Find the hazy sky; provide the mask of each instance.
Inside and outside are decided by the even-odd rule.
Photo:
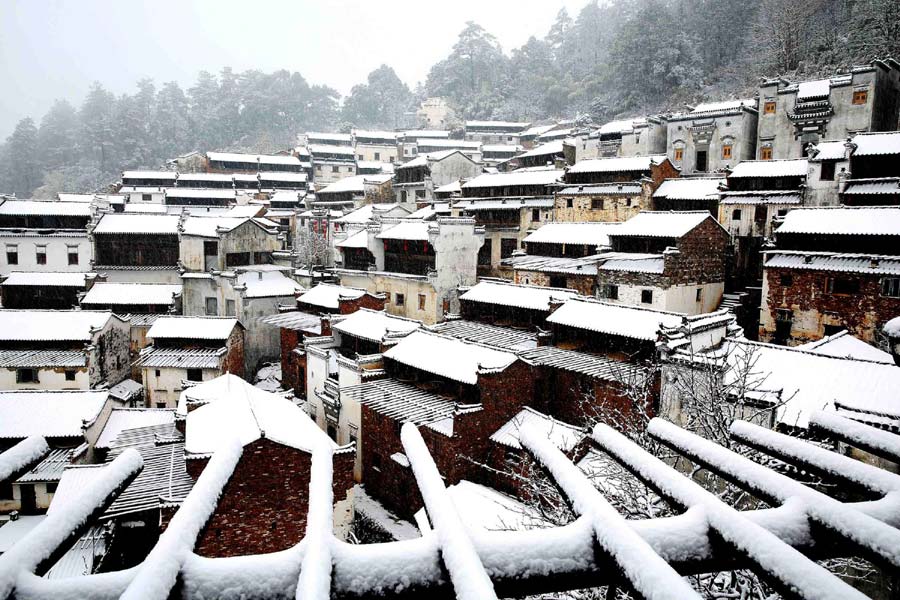
[[[19,119],[31,115],[37,122],[55,98],[66,98],[78,106],[92,81],[99,80],[114,93],[133,92],[135,81],[146,76],[160,82],[175,80],[187,89],[201,69],[216,72],[228,65],[239,71],[252,68],[268,71],[286,69],[299,72],[311,83],[328,84],[343,94],[381,64],[390,64],[410,87],[425,79],[429,67],[448,53],[465,22],[473,19],[496,36],[507,52],[525,42],[531,35],[544,36],[560,7],[565,6],[573,17],[588,0],[294,0],[288,1],[180,0],[0,0],[0,139],[5,139]]]

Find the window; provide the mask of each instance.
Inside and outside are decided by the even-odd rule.
[[[405,297],[404,294],[399,293],[395,293],[395,305],[400,306],[404,306],[405,301]]]
[[[141,199],[144,202],[148,202],[152,201],[152,195],[150,194],[142,194]]]
[[[202,369],[190,368],[192,369],[187,369],[187,373],[186,378],[188,381],[201,382],[202,380]]]
[[[332,440],[336,442],[337,440],[337,432],[336,428],[333,424],[329,423],[327,425],[327,433],[328,435]]]
[[[677,162],[681,162],[683,159],[683,148],[675,148],[674,153],[674,160]]]
[[[339,173],[340,171],[339,166],[332,166],[332,173]]]
[[[591,208],[594,210],[602,210],[604,207],[604,199],[600,198],[595,198],[591,199]]]
[[[868,90],[854,90],[852,98],[852,104],[857,105],[862,105],[867,103]]]
[[[727,160],[732,158],[732,146],[731,144],[727,144],[722,146],[722,158]]]
[[[760,155],[760,160],[772,160],[772,146],[765,146],[761,148]]]
[[[68,265],[78,265],[79,261],[78,246],[67,246],[67,251]]]
[[[791,309],[780,309],[776,309],[775,317],[777,322],[791,322],[793,318],[793,314]]]
[[[18,265],[18,247],[15,245],[7,245],[6,248],[7,265]]]
[[[540,210],[538,209],[532,209],[531,218],[532,222],[536,222],[540,221]]]
[[[41,265],[46,265],[47,257],[46,246],[40,245],[35,247],[35,256],[36,264]]]
[[[423,294],[419,294],[418,297],[418,308],[421,312],[425,310],[426,302],[426,296]]]
[[[22,368],[24,369],[16,369],[16,383],[39,383],[38,374],[37,369]]]
[[[226,299],[226,308],[225,310],[226,316],[232,316],[230,317],[236,316],[236,309],[235,300],[231,299]]]
[[[156,369],[155,372],[155,377],[159,378],[161,376],[161,372],[160,369]]]
[[[773,100],[769,100],[764,102],[764,114],[774,114],[776,111],[776,102]]]
[[[364,156],[362,155],[357,155],[357,159],[360,161],[362,161],[364,160]]]
[[[789,274],[782,274],[779,279],[780,285],[784,287],[788,287],[792,286],[793,282],[793,276]]]
[[[858,294],[860,290],[860,283],[858,279],[841,277],[830,277],[826,279],[826,292],[830,294],[839,295],[849,295]]]
[[[155,407],[158,409],[163,409],[167,408],[166,403],[167,402],[161,401],[155,403]]]
[[[217,298],[213,297],[207,297],[205,300],[205,310],[207,316],[218,316],[218,309]]]
[[[218,255],[218,241],[204,241],[204,256],[214,256]]]
[[[820,176],[820,180],[825,181],[833,181],[835,177],[835,161],[824,161],[821,163]]]
[[[426,191],[424,190],[416,190],[415,195],[417,200],[420,199],[424,199],[426,196]]]
[[[68,381],[75,381],[76,377],[76,371],[72,370],[66,370],[65,373],[65,380]]]
[[[559,288],[567,288],[567,281],[565,275],[550,275],[549,279],[549,283],[550,287]]]
[[[380,152],[375,152],[374,154],[374,158],[376,161],[380,160]]]
[[[566,200],[566,207],[569,208],[573,208],[573,200],[574,199],[570,198]]]
[[[900,277],[894,277],[892,278],[884,278],[881,282],[881,295],[885,297],[900,298]]]
[[[477,259],[477,265],[482,266],[490,266],[492,258],[492,239],[485,239],[484,243],[481,247],[478,252]]]
[[[58,487],[58,482],[47,482],[45,485],[46,493],[51,494],[56,492]]]
[[[696,302],[702,302],[703,296],[703,289],[701,288],[697,288],[696,290],[695,299],[696,297]]]
[[[653,294],[652,290],[641,290],[641,302],[644,304],[652,304],[653,300]]]
[[[613,284],[604,284],[600,289],[600,294],[601,298],[610,299],[614,300],[618,299],[618,286]]]
[[[741,219],[742,213],[741,209],[733,209],[732,213],[732,217],[731,217],[733,221],[738,221]]]
[[[831,336],[836,334],[846,329],[843,325],[829,324],[824,324],[824,336]]]
[[[501,259],[510,257],[518,248],[518,241],[514,238],[506,238],[501,240]]]

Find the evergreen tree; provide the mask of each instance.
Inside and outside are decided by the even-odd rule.
[[[97,168],[101,173],[112,174],[116,173],[119,167],[115,151],[114,129],[115,111],[115,97],[98,82],[94,82],[79,112],[81,131],[78,141],[78,146],[82,157],[82,161]]]
[[[414,98],[407,85],[400,80],[393,69],[384,64],[368,75],[367,84],[359,84],[353,87],[343,106],[342,119],[359,127],[380,128],[392,129],[400,126],[404,113],[412,109],[414,105]]]
[[[78,115],[74,107],[67,100],[56,100],[50,109],[42,119],[38,130],[37,147],[38,158],[42,171],[52,170],[61,166],[74,164],[77,160],[77,147],[79,131],[79,124]]]
[[[37,138],[38,138],[38,131],[33,119],[29,117],[19,121],[12,134],[8,137],[4,149],[5,187],[22,199],[30,197],[34,189],[39,185],[41,177],[39,166]]]

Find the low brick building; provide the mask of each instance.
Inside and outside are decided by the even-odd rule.
[[[0,275],[0,301],[4,309],[50,309],[62,310],[76,308],[79,303],[79,295],[85,293],[97,278],[96,273],[36,272],[12,272],[4,278]]]
[[[665,179],[653,194],[653,211],[661,211],[708,210],[715,218],[718,214],[719,196],[727,181],[720,177],[693,177],[685,178]]]
[[[537,285],[516,284],[500,280],[484,280],[465,290],[460,297],[461,316],[468,320],[523,329],[547,328],[545,321],[555,308],[567,300],[578,295],[573,290]]]

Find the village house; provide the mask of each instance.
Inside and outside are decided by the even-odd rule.
[[[619,223],[547,223],[524,238],[525,254],[516,253],[503,263],[514,268],[514,282],[520,283],[572,289],[583,295],[593,296],[596,292],[597,278],[597,263],[603,250],[608,250],[610,245],[609,231],[614,231]]]
[[[387,296],[380,294],[373,294],[361,288],[356,288],[328,283],[320,283],[311,289],[303,292],[297,296],[296,303],[298,310],[314,314],[350,314],[364,307],[376,310],[383,310]]]
[[[511,270],[502,266],[501,260],[511,257],[514,252],[521,248],[522,241],[530,231],[551,220],[552,196],[563,172],[555,170],[539,170],[489,174],[483,174],[461,185],[463,198],[452,204],[452,214],[474,217],[476,223],[485,229],[485,240],[479,252],[478,261],[479,274],[512,277]]]
[[[796,209],[789,212],[775,233],[777,249],[764,252],[760,340],[791,346],[817,340],[844,330],[866,342],[887,348],[887,341],[881,332],[882,326],[900,312],[900,207],[824,207]]]
[[[476,141],[460,140],[447,138],[429,137],[419,137],[416,144],[416,151],[413,156],[435,152],[441,152],[449,150],[458,150],[474,161],[480,163],[482,160],[482,144]]]
[[[230,268],[224,271],[200,272],[187,272],[182,275],[183,292],[182,297],[183,313],[188,316],[235,317],[245,326],[243,358],[245,373],[254,373],[262,362],[278,360],[279,331],[262,323],[262,319],[278,312],[278,306],[294,304],[295,295],[303,289],[290,275],[293,268],[275,265],[257,264]]]
[[[178,188],[236,190],[236,189],[257,191],[258,187],[258,180],[256,174],[242,173],[185,173],[183,174],[178,174],[175,185]]]
[[[114,405],[106,390],[20,390],[16,391],[0,391],[0,409],[5,418],[0,421],[0,449],[5,450],[32,436],[42,436],[51,448],[63,448],[72,449],[95,441]],[[0,513],[20,509],[9,504],[12,489],[0,487]]]
[[[519,136],[519,143],[522,144],[524,148],[531,149],[535,147],[538,136],[558,127],[558,124],[546,124],[542,125],[533,125],[520,133]]]
[[[710,312],[718,308],[724,293],[726,251],[730,243],[730,236],[707,211],[683,211],[679,212],[643,212],[619,226],[606,230],[612,248],[602,254],[597,264],[596,295],[610,303],[621,303],[692,315]]]
[[[356,176],[356,160],[353,146],[335,145],[311,144],[308,148],[310,152],[313,170],[313,180],[316,186],[317,190],[348,177]]]
[[[309,187],[308,174],[304,173],[267,172],[259,172],[257,176],[260,193],[273,194],[280,190],[306,191]]]
[[[810,163],[817,162],[821,165],[821,178],[826,179],[830,175],[832,180],[836,178],[841,203],[850,206],[900,205],[900,132],[881,132],[877,133],[861,133],[844,142],[829,142],[818,145],[812,152],[815,156],[810,158]],[[831,156],[838,157],[833,162],[827,159]]]
[[[110,282],[132,282],[139,281],[175,284],[179,282],[179,232],[181,217],[174,215],[136,214],[106,214],[90,227],[90,237],[93,247],[92,271],[100,272],[108,275]]]
[[[237,267],[272,263],[272,253],[282,248],[277,224],[265,218],[188,216],[180,222],[179,248],[180,262],[182,269],[192,272],[223,271]]]
[[[311,205],[316,208],[341,209],[349,211],[370,204],[392,203],[394,196],[392,185],[392,174],[379,174],[377,175],[361,175],[349,176],[319,189],[314,200]]]
[[[282,551],[296,546],[304,536],[310,501],[309,495],[313,453],[320,448],[331,448],[332,456],[328,469],[332,474],[331,492],[335,502],[333,517],[336,527],[346,526],[352,500],[348,495],[352,485],[353,447],[338,448],[309,418],[302,409],[284,397],[256,388],[234,375],[227,374],[188,389],[182,393],[176,413],[178,427],[183,428],[185,466],[191,478],[197,480],[223,442],[235,437],[243,447],[243,451],[194,547],[194,551],[202,557],[219,557]]]
[[[123,186],[117,191],[125,198],[126,206],[130,206],[133,209],[138,206],[144,206],[143,210],[160,210],[156,207],[165,206],[165,193],[168,187],[128,186]]]
[[[482,161],[485,166],[490,166],[497,167],[502,163],[506,162],[520,154],[523,150],[523,147],[519,145],[499,144],[484,144],[482,147]]]
[[[758,285],[762,274],[762,262],[761,249],[772,236],[775,225],[792,209],[804,204],[806,196],[809,166],[806,159],[745,161],[736,166],[727,176],[727,185],[720,195],[718,220],[733,238],[733,256],[731,260],[730,287],[735,289]]]
[[[121,183],[123,187],[138,187],[163,188],[174,187],[178,175],[178,171],[157,171],[135,170],[122,171]]]
[[[164,204],[167,206],[203,206],[226,207],[233,205],[237,200],[238,196],[236,190],[232,189],[204,188],[197,188],[179,187],[166,189],[164,195]]]
[[[371,220],[387,217],[402,218],[409,217],[412,211],[405,205],[397,203],[382,203],[380,204],[366,204],[359,208],[347,213],[333,221],[337,229],[335,233],[335,241],[340,241],[365,228]]]
[[[92,215],[91,203],[12,200],[0,199],[0,243],[3,247],[0,256],[0,276],[14,271],[35,272],[82,272],[91,271],[92,247],[88,237],[87,227]]]
[[[673,165],[686,175],[721,172],[739,163],[756,157],[757,124],[758,118],[757,101],[753,99],[736,100],[701,104],[694,107],[689,111],[666,116],[667,128],[667,154]]]
[[[331,335],[307,338],[302,348],[306,356],[306,407],[311,419],[338,444],[351,444],[356,446],[354,477],[359,482],[362,476],[362,447],[359,443],[361,422],[360,406],[354,397],[343,398],[341,391],[345,388],[384,376],[382,354],[404,337],[421,326],[421,322],[389,315],[382,311],[361,308],[350,315],[331,318]]]
[[[848,73],[825,79],[793,83],[780,78],[764,80],[759,89],[760,114],[757,132],[759,159],[783,159],[806,157],[809,144],[816,144],[824,140],[842,140],[861,132],[895,130],[900,116],[900,65],[893,59],[872,61],[869,65],[855,66]]]
[[[701,177],[699,178],[683,178],[667,179],[653,192],[652,201],[654,211],[690,211],[705,210],[717,218],[720,193],[725,189],[726,182],[725,178],[711,177]]]
[[[13,272],[5,277],[0,276],[0,302],[5,309],[34,309],[63,310],[76,308],[78,304],[79,294],[83,294],[97,278],[97,274],[92,273]]]
[[[520,168],[550,167],[559,168],[565,160],[565,158],[562,140],[556,140],[539,145],[523,153],[516,154],[513,158],[509,159],[505,163],[497,165],[501,171],[508,171]]]
[[[460,314],[463,320],[514,328],[527,331],[550,330],[545,322],[548,316],[565,301],[578,295],[574,290],[514,283],[501,280],[482,279],[475,285],[463,291],[460,297]]]
[[[388,131],[354,130],[353,135],[357,161],[392,163],[397,162],[398,154],[397,133]]]
[[[349,133],[327,132],[307,132],[300,135],[301,142],[305,143],[307,149],[311,145],[328,145],[350,147],[354,145],[353,135]]]
[[[402,204],[420,204],[434,201],[434,189],[463,179],[467,180],[479,176],[483,171],[482,166],[458,150],[447,150],[418,156],[414,159],[396,167],[393,185],[395,201]]]
[[[465,126],[465,140],[479,142],[483,144],[506,144],[515,146],[519,145],[519,135],[524,131],[530,127],[531,123],[495,121],[466,121]]]
[[[458,312],[458,287],[474,284],[476,279],[476,259],[484,238],[483,228],[477,227],[474,219],[441,217],[434,221],[385,218],[339,243],[338,248],[343,254],[343,268],[334,270],[343,285],[367,290],[372,294],[385,294],[388,313],[418,320],[428,324],[440,321],[446,313]]]
[[[178,284],[128,283],[117,283],[95,282],[81,298],[80,303],[81,307],[86,310],[108,310],[120,315],[143,314],[181,314],[181,302],[182,286]]]
[[[17,310],[0,310],[0,390],[38,389],[44,390],[65,389],[92,389],[114,385],[129,376],[129,354],[130,328],[127,320],[105,311]]]
[[[424,129],[447,129],[449,134],[450,127],[456,123],[457,119],[454,109],[450,106],[446,98],[440,97],[430,97],[421,102],[419,109],[416,112],[416,119],[418,126]]]
[[[666,153],[667,135],[667,125],[661,117],[641,117],[610,122],[603,125],[596,131],[599,143],[599,154],[595,157],[624,157],[657,155]]]
[[[643,210],[651,210],[653,192],[668,178],[678,177],[679,172],[663,154],[643,157],[591,159],[579,162],[567,168],[564,177],[564,183],[556,193],[554,201],[553,220],[571,222],[608,222],[625,221]]]
[[[241,377],[244,372],[244,328],[238,320],[233,318],[164,316],[157,319],[146,334],[151,344],[141,351],[135,365],[142,370],[146,406],[156,408],[176,408],[182,390],[197,383],[212,380],[227,372]]]
[[[298,156],[290,155],[261,155],[218,152],[206,152],[206,171],[213,173],[257,173],[263,171],[268,172],[291,173],[305,173],[304,166]]]
[[[437,139],[448,140],[450,133],[449,129],[445,130],[437,129],[421,129],[417,130],[405,131],[398,134],[398,148],[400,151],[400,156],[398,162],[404,162],[416,157],[418,153],[418,141],[428,139]]]

